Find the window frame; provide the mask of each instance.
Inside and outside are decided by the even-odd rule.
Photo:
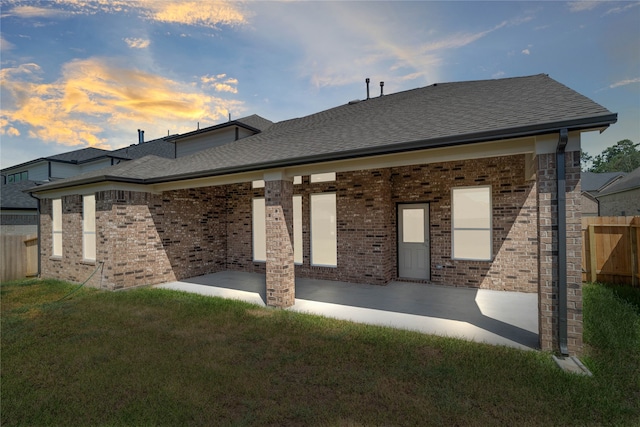
[[[52,210],[51,214],[52,226],[52,257],[62,258],[63,254],[63,224],[62,211],[63,213],[62,204],[62,198],[56,198],[52,200]]]
[[[456,260],[481,261],[492,261],[494,256],[493,249],[493,210],[492,205],[493,201],[491,185],[484,185],[480,186],[475,186],[455,187],[451,189],[451,259]],[[456,192],[466,190],[488,190],[488,218],[486,218],[489,226],[483,227],[468,227],[456,226],[456,196]],[[456,252],[456,246],[455,242],[460,238],[461,234],[471,234],[466,232],[477,232],[479,231],[488,232],[488,256],[484,257],[464,256],[464,253],[461,254]],[[473,211],[478,212],[475,208]]]
[[[324,192],[322,193],[314,193],[310,194],[310,253],[311,251],[310,262],[311,266],[328,267],[332,267],[334,268],[338,266],[338,250],[337,246],[338,242],[337,233],[337,196],[336,192]],[[319,248],[314,244],[318,241],[313,237],[316,235],[322,235],[326,236],[326,230],[320,230],[316,229],[316,223],[314,219],[317,215],[314,211],[314,199],[318,200],[320,197],[333,196],[333,230],[328,231],[333,231],[334,239],[334,252],[331,258],[336,260],[334,263],[316,262],[316,254]]]
[[[266,262],[267,258],[266,243],[266,197],[256,197],[252,199],[252,262]],[[261,201],[260,205],[262,209],[262,215],[256,215],[256,203]],[[256,236],[257,226],[261,224],[262,226],[262,232],[260,236]],[[257,248],[261,249],[260,255],[264,254],[264,259],[257,257]]]
[[[82,195],[83,204],[82,217],[82,247],[83,261],[91,262],[95,262],[97,257],[97,244],[96,221],[96,205],[95,194]],[[87,209],[90,205],[93,209]],[[92,246],[91,251],[87,250]],[[87,215],[88,211],[91,215]]]

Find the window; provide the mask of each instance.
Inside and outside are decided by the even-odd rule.
[[[266,221],[265,198],[255,198],[253,201],[253,246],[253,260],[262,262],[266,261]]]
[[[336,193],[311,194],[311,261],[312,265],[328,266],[337,266],[337,244],[336,221]]]
[[[310,177],[310,182],[313,183],[325,182],[334,181],[336,180],[336,173],[334,172],[330,172],[328,173],[312,174]]]
[[[452,258],[470,260],[491,260],[492,254],[492,225],[491,187],[475,187],[453,188],[452,193]]]
[[[95,224],[96,220],[95,199],[95,195],[87,195],[83,197],[83,259],[89,261],[96,261],[96,235]]]
[[[257,198],[253,200],[253,212],[252,216],[253,230],[253,261],[266,262],[266,210],[264,198]],[[294,248],[294,263],[303,264],[302,220],[302,196],[293,196],[293,222],[294,240],[293,244]]]
[[[62,257],[62,199],[53,199],[52,202],[52,256]]]
[[[303,264],[303,251],[302,228],[302,196],[298,195],[293,195],[293,223],[294,245],[294,262],[298,264]]]
[[[23,181],[28,179],[28,171],[24,171],[12,174],[11,174],[7,176],[7,183],[11,183]]]

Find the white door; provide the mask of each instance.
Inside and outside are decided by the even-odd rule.
[[[398,206],[398,251],[399,277],[404,278],[430,280],[429,241],[429,204],[403,204]]]

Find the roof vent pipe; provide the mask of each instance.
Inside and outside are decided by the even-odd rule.
[[[384,83],[382,80],[380,83],[380,96],[383,96],[383,91]]]
[[[138,129],[138,144],[140,144],[144,143],[144,130]]]
[[[370,99],[370,95],[369,88],[370,79],[368,78],[365,79],[366,85],[366,98],[367,100]]]

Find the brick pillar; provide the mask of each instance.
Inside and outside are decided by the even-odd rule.
[[[558,330],[559,325],[558,312],[558,273],[557,264],[558,242],[556,164],[556,154],[538,154],[537,187],[538,204],[539,272],[539,337],[541,349],[547,351],[559,351]],[[580,164],[580,152],[567,152],[565,156],[566,184],[566,242],[567,290],[567,347],[570,355],[580,355],[583,347],[581,261],[581,233]]]
[[[289,180],[277,180],[271,181],[267,180],[265,184],[266,246],[267,257],[266,264],[266,291],[267,305],[282,308],[293,306],[295,302],[295,278],[293,244],[293,182]]]

